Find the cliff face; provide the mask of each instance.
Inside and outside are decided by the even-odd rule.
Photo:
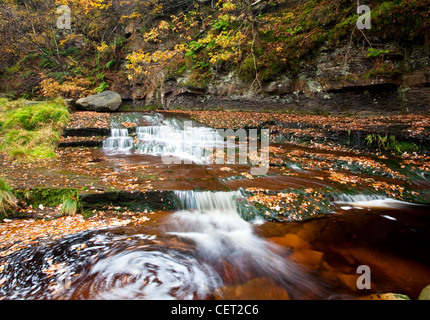
[[[161,82],[146,84],[131,82],[127,86],[122,85],[118,88],[125,99],[131,99],[138,105],[157,106],[166,109],[175,109],[180,108],[206,110],[235,110],[303,112],[361,115],[396,113],[430,113],[430,71],[429,56],[423,49],[412,52],[414,57],[405,62],[411,66],[410,71],[402,73],[396,72],[379,75],[368,75],[374,68],[375,61],[369,60],[367,50],[362,48],[349,48],[346,44],[336,49],[327,49],[322,47],[312,60],[302,62],[299,73],[294,76],[286,74],[262,83],[260,88],[250,82],[241,81],[234,71],[217,73],[204,88],[187,85],[185,77],[168,77],[164,75]],[[394,56],[385,63],[405,63],[404,59],[397,62],[398,57]]]
[[[299,73],[295,78],[284,75],[262,84],[260,89],[238,80],[234,73],[218,75],[211,80],[207,88],[196,88],[179,84],[183,79],[171,78],[166,81],[162,95],[164,99],[161,105],[166,108],[215,109],[265,111],[306,112],[364,115],[370,114],[403,113],[422,113],[429,112],[430,90],[430,69],[424,58],[419,68],[405,74],[397,73],[372,77],[362,77],[373,69],[373,63],[368,60],[366,50],[361,49],[349,50],[350,57],[345,60],[345,52],[349,49],[344,46],[335,50],[325,50],[323,47],[313,60],[303,63]]]
[[[275,66],[282,71],[272,72],[270,63],[256,66],[256,72],[247,77],[243,76],[244,59],[220,67],[212,66],[207,80],[197,85],[190,80],[192,70],[176,73],[167,68],[159,68],[156,76],[142,78],[117,85],[116,89],[123,93],[123,98],[133,100],[136,105],[156,106],[166,109],[179,108],[213,110],[234,110],[304,112],[361,115],[397,113],[430,113],[430,77],[429,30],[425,29],[422,35],[411,42],[400,40],[386,33],[380,33],[381,26],[376,26],[378,33],[354,29],[357,15],[348,17],[337,16],[337,20],[325,18],[324,13],[320,13],[324,1],[314,1],[313,3],[321,2],[320,7],[307,5],[302,1],[286,1],[283,5],[264,13],[267,16],[281,16],[304,11],[299,22],[303,27],[296,27],[297,34],[304,34],[297,46],[297,51],[302,50],[302,40],[312,36],[317,29],[318,39],[301,54],[294,55],[295,46],[291,45],[289,56],[299,56],[292,65],[288,60],[284,66]],[[151,51],[171,47],[175,39],[167,37],[155,45],[148,44],[136,30],[139,29],[138,23],[134,22],[127,27],[129,48],[130,52],[141,49]],[[271,54],[269,47],[284,43],[289,44],[296,35],[294,30],[285,39],[274,37],[263,29],[262,34],[262,52],[257,59],[263,59]],[[349,29],[339,36],[340,25],[346,25],[347,20]],[[309,20],[317,21],[316,27],[305,27]],[[378,18],[383,19],[382,9],[378,9]],[[337,37],[334,43],[333,34]]]

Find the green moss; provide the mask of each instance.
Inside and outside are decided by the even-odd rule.
[[[140,175],[139,177],[144,180],[158,180],[158,176],[156,175]]]
[[[47,158],[55,156],[54,150],[60,138],[62,129],[65,127],[69,119],[69,112],[65,103],[62,99],[57,99],[52,101],[31,103],[22,100],[14,101],[9,101],[6,99],[0,99],[0,115],[2,120],[0,124],[0,135],[1,139],[0,146],[0,150],[4,151],[13,156],[23,156]]]
[[[367,146],[371,148],[374,148],[381,151],[386,151],[395,153],[399,154],[403,154],[405,152],[413,152],[418,151],[419,147],[416,143],[405,141],[398,141],[394,135],[389,135],[391,136],[385,135],[385,136],[378,134],[368,134],[365,139]]]
[[[372,36],[376,36],[384,40],[393,40],[405,44],[409,44],[424,39],[425,30],[428,30],[430,23],[428,17],[428,1],[423,0],[405,1],[395,0],[393,1],[385,1],[379,4],[375,3],[372,9],[372,28],[371,30]]]
[[[382,56],[389,53],[389,50],[380,50],[372,48],[369,48],[368,51],[368,57],[377,57]]]
[[[41,204],[45,206],[57,206],[64,203],[68,199],[79,199],[78,189],[68,188],[57,189],[55,188],[35,188],[30,190],[16,190],[15,193],[18,199],[25,201],[29,205],[36,207]]]
[[[390,62],[385,62],[384,60],[384,62],[380,64],[363,75],[362,78],[366,79],[379,77],[384,76],[395,76],[393,75],[399,74],[399,70]]]
[[[192,70],[189,76],[188,77],[187,85],[188,85],[199,88],[206,88],[209,84],[209,83],[212,78],[212,71],[208,64],[203,62],[199,62],[193,66]]]
[[[356,22],[358,18],[358,14],[352,14],[352,15],[342,20],[338,23],[337,23],[333,29],[327,32],[327,34],[328,42],[329,46],[334,46],[338,44],[342,40],[350,34],[355,27]]]
[[[256,71],[254,60],[254,56],[250,55],[240,64],[239,72],[238,72],[240,80],[247,82],[251,81],[255,79]]]

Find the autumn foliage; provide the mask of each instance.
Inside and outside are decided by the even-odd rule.
[[[309,1],[297,6],[292,6],[285,0],[250,1],[246,0],[223,0],[207,2],[194,1],[152,0],[122,1],[116,0],[5,0],[0,3],[0,90],[15,96],[52,96],[54,92],[70,97],[78,97],[89,92],[99,92],[116,85],[128,77],[130,83],[142,83],[154,87],[162,87],[164,80],[172,76],[181,78],[181,83],[198,87],[207,87],[210,81],[219,73],[231,71],[243,81],[258,88],[261,84],[287,72],[294,74],[300,66],[300,60],[309,58],[323,44],[333,48],[350,38],[355,42],[366,41],[362,34],[356,32],[351,35],[357,18],[356,1]],[[384,41],[392,41],[399,51],[408,51],[412,43],[428,43],[428,5],[424,0],[413,1],[367,1],[374,13],[373,28],[368,33],[368,38]],[[67,5],[71,12],[71,30],[60,30],[56,28],[57,13],[56,8],[60,5]],[[415,17],[408,21],[405,17]]]

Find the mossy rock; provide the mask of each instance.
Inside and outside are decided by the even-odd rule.
[[[377,293],[379,294],[374,294],[360,298],[360,300],[412,300],[407,295],[395,293],[385,293],[381,294]]]
[[[418,298],[418,300],[430,300],[430,285],[429,285],[425,287],[421,292]]]
[[[36,207],[41,204],[45,206],[56,206],[63,203],[65,199],[77,199],[79,198],[77,189],[69,188],[32,188],[34,189],[22,190],[16,190],[15,193],[18,199],[19,199],[34,207]]]

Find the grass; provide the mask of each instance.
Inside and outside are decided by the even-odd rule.
[[[158,180],[158,176],[156,175],[140,175],[139,177],[144,180]]]
[[[68,122],[70,115],[66,104],[63,99],[57,99],[50,101],[40,102],[30,102],[23,100],[10,101],[3,98],[0,101],[0,150],[14,157],[23,156],[31,158],[46,158],[55,156],[55,149],[60,139],[61,133]]]
[[[61,189],[53,188],[34,188],[30,190],[16,190],[15,192],[18,198],[24,201],[29,205],[36,207],[42,204],[45,206],[50,207],[57,206],[65,203],[67,199],[79,199],[78,189],[68,188],[59,188]]]
[[[62,204],[62,209],[63,214],[68,215],[75,215],[79,210],[79,203],[77,199],[75,198],[65,198]]]
[[[9,213],[10,213],[15,209],[17,204],[17,200],[10,185],[4,180],[0,178],[0,219],[7,217]]]
[[[384,136],[379,134],[368,134],[365,139],[367,146],[370,147],[375,148],[381,151],[385,151],[392,152],[399,154],[403,154],[405,152],[411,152],[418,151],[419,147],[415,143],[406,141],[399,141],[392,135],[389,136],[387,135]]]
[[[15,190],[15,194],[19,200],[35,208],[42,204],[47,207],[55,207],[61,205],[61,211],[63,215],[74,215],[82,210],[81,204],[79,200],[79,190],[71,188],[35,188],[30,190]]]

